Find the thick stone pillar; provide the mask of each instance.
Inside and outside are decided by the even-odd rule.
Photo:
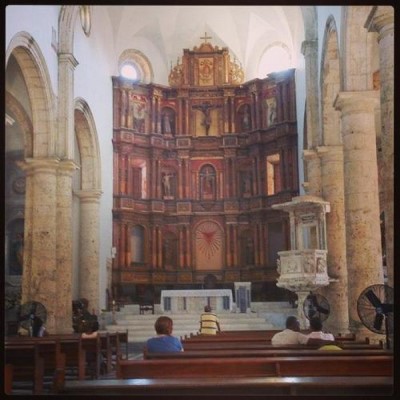
[[[56,249],[57,300],[56,303],[56,318],[55,320],[57,333],[68,333],[72,331],[72,272],[73,268],[72,249],[72,177],[77,167],[73,161],[67,160],[59,163],[57,174],[57,203],[56,222],[57,226]],[[58,318],[61,314],[65,318]]]
[[[303,184],[304,189],[307,195],[311,195],[321,197],[321,162],[320,158],[315,150],[303,150],[303,158],[306,162],[306,174],[305,181]]]
[[[393,261],[393,242],[394,238],[393,234],[394,208],[394,115],[393,111],[394,103],[394,8],[390,6],[379,6],[373,8],[366,24],[369,31],[375,31],[379,33],[378,40],[379,45],[380,75],[381,126],[382,126],[381,137],[383,181],[383,185],[384,201],[383,208],[385,215],[386,262],[387,268],[388,284],[394,288],[393,273],[394,266]]]
[[[79,289],[80,297],[88,298],[90,311],[94,308],[98,314],[99,308],[99,219],[99,203],[101,192],[97,191],[82,191],[79,193],[80,203],[80,230],[79,269]]]
[[[29,232],[25,237],[26,243],[23,278],[22,283],[22,303],[29,301],[38,301],[46,307],[47,313],[46,327],[50,333],[72,333],[72,295],[71,291],[72,261],[72,253],[71,249],[72,237],[70,223],[62,226],[69,211],[69,220],[72,221],[71,210],[68,205],[72,200],[70,181],[67,177],[71,176],[70,165],[62,165],[59,174],[60,162],[56,159],[27,159],[25,165],[27,185],[26,198],[29,199],[26,203],[27,210],[26,215]],[[66,200],[68,190],[70,201]],[[63,240],[67,241],[63,245],[59,242]]]
[[[346,232],[346,248],[348,275],[348,292],[350,327],[351,331],[360,332],[365,330],[357,315],[357,301],[360,294],[368,285],[383,283],[383,276],[381,246],[379,212],[378,177],[376,152],[375,109],[378,105],[378,99],[379,93],[375,91],[364,91],[360,92],[343,92],[339,93],[334,103],[334,107],[341,111],[341,120],[344,156],[344,181]]]
[[[319,292],[328,299],[330,306],[330,316],[324,324],[325,328],[335,334],[341,333],[342,334],[348,333],[349,324],[348,307],[348,281],[346,259],[346,229],[344,203],[343,147],[340,145],[334,146],[318,147],[317,151],[321,161],[322,198],[330,203],[331,211],[326,216],[327,258],[328,276],[334,279],[328,287],[321,288]]]

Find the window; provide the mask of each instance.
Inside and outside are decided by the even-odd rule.
[[[118,63],[119,67],[119,72],[121,76],[127,79],[138,81],[144,83],[150,83],[153,79],[153,72],[150,61],[148,59],[143,53],[137,50],[133,49],[127,49],[120,55]]]
[[[129,63],[126,63],[121,67],[120,72],[122,77],[133,80],[137,80],[138,78],[138,74],[137,70],[133,64]]]

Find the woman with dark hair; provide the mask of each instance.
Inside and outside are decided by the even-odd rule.
[[[146,344],[146,348],[147,352],[172,352],[183,351],[183,347],[180,340],[176,337],[172,336],[173,324],[172,319],[166,316],[161,316],[156,320],[155,324],[155,328],[157,336],[151,338],[147,340]]]

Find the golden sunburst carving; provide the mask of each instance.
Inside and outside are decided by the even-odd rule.
[[[196,232],[196,241],[197,247],[204,255],[207,259],[211,259],[219,250],[221,248],[222,238],[221,232],[218,226],[211,222],[206,222],[199,226]]]

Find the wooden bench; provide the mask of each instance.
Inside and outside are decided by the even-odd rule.
[[[285,349],[296,349],[300,348],[311,349],[316,347],[305,345],[273,345],[269,342],[265,341],[231,341],[203,342],[183,341],[182,344],[185,351],[190,350],[201,350],[230,349],[241,349],[245,350],[250,349],[256,349],[260,350],[265,349],[276,349],[280,348]],[[383,344],[382,342],[375,344],[348,342],[342,342],[338,345],[343,349],[349,349],[366,350],[383,349]]]
[[[245,336],[265,339],[271,339],[273,335],[281,331],[282,330],[228,330],[219,332],[215,335],[203,335],[199,333],[196,334],[192,333],[188,336],[181,339],[185,340],[189,340],[193,338],[206,339],[214,338],[235,337],[241,337]],[[338,341],[355,341],[357,336],[353,333],[343,335],[335,335],[335,339]],[[306,334],[310,333],[310,330],[301,330],[302,333]],[[365,338],[366,342],[370,339]]]
[[[242,396],[247,399],[250,395],[258,396],[266,395],[303,396],[380,396],[393,394],[393,378],[384,376],[355,377],[351,376],[317,377],[245,377],[232,379],[228,377],[217,377],[187,378],[181,379],[177,378],[123,379],[111,379],[95,381],[67,381],[61,394],[70,395],[113,396],[185,396],[189,397],[217,395],[226,396]]]
[[[224,349],[204,350],[191,350],[180,352],[169,352],[149,353],[144,350],[143,355],[143,359],[170,359],[195,358],[228,357],[232,358],[241,357],[287,357],[291,356],[296,357],[303,356],[326,357],[347,356],[358,357],[376,355],[392,355],[391,351],[379,349],[371,350],[349,350],[335,351],[311,349],[278,349],[273,348],[260,350],[250,349],[246,350],[238,349],[234,349],[228,350]]]
[[[13,378],[17,381],[31,381],[33,384],[33,393],[41,393],[43,390],[43,383],[45,376],[50,376],[52,380],[52,391],[55,392],[64,384],[65,376],[66,362],[68,350],[63,345],[62,341],[58,338],[48,336],[40,338],[26,337],[16,337],[6,338],[5,343],[6,362],[10,363],[13,367]]]
[[[197,358],[137,360],[119,360],[117,364],[117,379],[144,378],[148,379],[159,378],[192,378],[215,377],[251,377],[284,376],[288,377],[313,376],[393,376],[393,355],[378,355],[376,356],[336,356],[318,357],[310,356],[288,357],[236,357],[233,363],[232,358]]]

